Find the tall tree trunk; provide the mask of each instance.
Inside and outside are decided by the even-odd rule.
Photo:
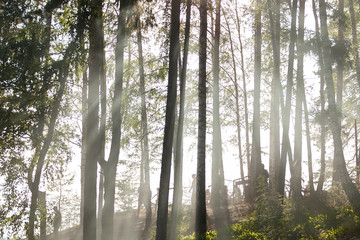
[[[189,44],[190,30],[191,10],[192,0],[187,0],[186,4],[187,6],[186,13],[185,34],[183,56],[183,62],[180,74],[180,106],[178,124],[178,128],[176,138],[176,151],[174,165],[174,187],[173,202],[171,220],[170,236],[170,240],[175,240],[178,232],[177,227],[181,209],[182,205],[182,198],[183,192],[182,188],[183,162],[183,131],[185,111],[185,97],[186,81],[187,63]]]
[[[195,230],[197,238],[203,237],[206,233],[207,229],[206,216],[206,208],[205,181],[206,167],[205,163],[206,155],[206,65],[207,33],[207,0],[200,0],[200,24],[199,47],[199,83],[198,87],[199,95],[199,107],[198,130],[197,171],[196,194],[196,211]]]
[[[353,0],[349,0],[348,2],[349,4],[350,18],[351,22],[352,36],[352,43],[353,53],[355,56],[355,60],[356,78],[359,86],[360,88],[360,64],[358,46],[357,31],[357,27],[355,17],[354,9],[353,4]]]
[[[250,150],[249,129],[249,119],[248,102],[246,86],[246,77],[244,60],[243,47],[241,36],[241,31],[240,18],[238,13],[237,2],[236,0],[235,5],[236,15],[236,19],[238,34],[240,47],[241,65],[242,78],[243,88],[244,109],[245,113],[244,117],[245,119],[245,127],[246,147],[246,154],[248,175],[249,177],[250,171]],[[245,182],[244,185],[245,187]]]
[[[279,170],[280,150],[280,98],[282,89],[280,81],[280,4],[279,0],[276,1],[275,6],[271,5],[271,0],[267,0],[271,29],[271,39],[273,54],[273,60],[274,64],[273,69],[273,77],[271,85],[271,99],[270,122],[270,156],[269,160],[270,166],[270,182],[272,187],[275,188],[275,185],[278,180],[274,177],[279,175],[275,173]]]
[[[87,102],[87,92],[88,88],[87,71],[87,67],[86,65],[84,71],[83,69],[82,88],[82,128],[81,149],[81,193],[80,214],[80,226],[83,226],[84,204],[84,175],[85,171],[86,153],[86,149],[87,143],[86,139],[87,133]]]
[[[158,207],[157,220],[156,239],[159,240],[167,239],[168,206],[169,188],[171,165],[171,160],[173,144],[175,123],[176,93],[177,95],[177,62],[180,48],[179,43],[180,13],[180,0],[172,0],[171,9],[171,19],[170,42],[169,62],[168,85],[165,126],[164,134],[162,158],[160,182]]]
[[[305,121],[306,133],[307,141],[307,145],[308,163],[309,183],[308,181],[309,189],[311,195],[314,191],[314,186],[312,161],[312,157],[311,138],[310,133],[309,118],[309,114],[308,110],[306,96],[304,88],[302,91],[303,93],[303,104]]]
[[[294,153],[294,176],[292,176],[293,184],[293,188],[295,204],[296,214],[298,217],[300,214],[300,201],[302,188],[301,184],[302,162],[302,115],[303,113],[302,108],[304,93],[303,95],[304,84],[303,73],[304,41],[304,18],[305,4],[305,0],[300,0],[299,9],[299,25],[297,46],[298,54],[297,75],[296,82],[297,80],[296,88],[296,99],[295,122],[295,130]]]
[[[87,136],[86,157],[84,183],[84,205],[83,228],[83,240],[95,240],[97,235],[96,220],[96,197],[97,189],[96,191],[97,183],[97,164],[100,158],[99,133],[99,89],[103,50],[101,42],[102,22],[102,0],[93,0],[91,3],[89,39],[90,44],[89,53],[89,89],[88,104],[87,127]]]
[[[146,217],[143,238],[147,239],[149,228],[150,230],[151,224],[152,213],[151,206],[151,199],[150,180],[150,176],[149,163],[150,159],[149,154],[148,131],[147,115],[146,100],[145,81],[144,66],[142,46],[142,35],[141,28],[142,26],[140,20],[140,13],[138,8],[137,13],[137,39],[139,64],[140,82],[141,106],[141,114],[142,138],[143,147],[142,152],[144,169],[143,167],[141,170],[145,169],[144,170],[144,191],[143,200],[145,205],[146,211]]]
[[[346,166],[344,155],[342,147],[341,131],[341,127],[339,123],[339,114],[338,114],[335,100],[334,85],[332,74],[331,57],[331,45],[328,34],[327,21],[326,6],[324,0],[319,0],[320,18],[321,25],[322,47],[324,56],[325,78],[327,87],[327,91],[329,108],[328,111],[330,128],[333,136],[335,157],[335,166],[339,174],[340,181],[345,192],[353,208],[356,215],[360,216],[360,202],[357,200],[360,199],[360,194],[358,190],[352,181],[347,171]]]
[[[87,72],[88,66],[86,62],[86,51],[84,43],[84,36],[83,34],[85,30],[84,26],[86,25],[86,19],[84,15],[85,4],[85,0],[80,0],[78,3],[78,20],[77,31],[80,35],[79,43],[80,41],[80,50],[82,53],[82,58],[80,64],[82,68],[82,93],[81,98],[82,104],[81,108],[82,118],[82,125],[81,148],[81,162],[80,169],[81,173],[80,182],[81,186],[80,203],[80,228],[81,230],[83,225],[84,205],[84,177],[86,157],[86,151],[87,121],[86,122],[87,115],[87,97],[88,85]]]
[[[335,55],[335,59],[337,63],[337,81],[336,98],[337,110],[339,113],[339,123],[341,127],[342,109],[343,82],[344,60],[345,49],[344,36],[344,31],[346,18],[344,14],[344,0],[339,0],[338,9],[338,37],[336,45],[336,51],[334,51]],[[339,181],[339,177],[335,167],[335,161],[333,161],[333,167],[332,184],[334,184]]]
[[[101,109],[100,120],[99,139],[100,143],[100,159],[105,159],[106,132],[106,119],[107,111],[106,100],[107,102],[106,95],[106,62],[105,51],[104,34],[102,30],[101,35],[101,45],[103,49],[102,61],[101,65],[100,74],[100,105]],[[98,205],[98,216],[97,214],[98,220],[98,234],[99,238],[102,231],[101,223],[102,217],[104,189],[104,174],[102,169],[99,174],[99,182]],[[103,25],[101,28],[103,29]]]
[[[215,15],[215,32],[214,39],[213,70],[213,136],[212,143],[213,147],[212,160],[212,175],[211,204],[214,214],[215,222],[215,226],[218,230],[222,228],[227,224],[229,215],[227,206],[228,205],[224,203],[227,202],[227,194],[225,191],[223,166],[222,149],[221,127],[220,118],[220,104],[219,95],[220,91],[219,86],[219,77],[220,68],[219,64],[220,46],[220,16],[221,0],[216,0]]]
[[[320,122],[321,127],[320,140],[320,149],[321,153],[320,160],[320,174],[317,187],[317,192],[321,192],[323,188],[323,186],[325,179],[325,156],[326,152],[325,145],[325,106],[324,81],[324,64],[320,35],[319,30],[319,26],[317,12],[315,1],[316,0],[312,0],[313,13],[315,21],[315,29],[316,39],[317,53],[319,58],[318,63],[319,61],[320,71],[320,98],[321,110],[320,115],[321,113]]]
[[[296,32],[297,8],[298,0],[293,0],[291,8],[291,24],[290,35],[289,54],[288,59],[287,80],[286,99],[285,106],[283,110],[282,123],[283,128],[282,141],[281,153],[278,174],[275,178],[279,180],[276,184],[275,189],[281,196],[284,196],[285,183],[286,167],[286,159],[288,155],[292,156],[289,153],[290,149],[289,132],[290,119],[291,107],[291,103],[293,87],[293,80],[295,48],[295,44],[297,36]]]
[[[227,17],[225,15],[225,19],[229,38],[232,61],[234,76],[233,75],[234,81],[235,96],[236,106],[235,104],[236,110],[236,121],[238,145],[238,151],[240,167],[240,175],[241,179],[244,179],[245,175],[244,174],[244,166],[242,152],[241,133],[240,116],[239,91],[239,87],[237,79],[236,63],[235,58],[235,53],[233,45],[231,30],[229,24]],[[245,184],[244,182],[244,186],[245,188]]]
[[[249,198],[251,202],[256,198],[256,180],[259,174],[259,170],[261,162],[261,154],[260,131],[260,96],[261,74],[261,45],[262,41],[261,26],[261,0],[256,0],[255,11],[255,39],[254,74],[254,92],[253,115],[253,124],[252,145],[250,169],[250,174],[249,172],[250,180],[250,194]]]
[[[27,235],[29,239],[34,239],[35,217],[35,212],[37,207],[38,195],[38,184],[35,183],[33,177],[35,164],[38,170],[41,166],[40,173],[41,176],[42,168],[43,166],[38,165],[42,163],[38,159],[43,147],[44,149],[44,142],[42,147],[41,140],[44,138],[43,133],[45,125],[45,111],[46,92],[48,88],[45,83],[51,80],[49,74],[45,74],[43,79],[44,83],[41,89],[41,104],[39,108],[39,115],[38,122],[37,131],[36,135],[37,137],[34,143],[35,147],[35,153],[32,159],[31,165],[29,166],[28,173],[28,185],[31,192],[31,198],[29,218],[29,222],[27,231]],[[45,30],[46,38],[44,44],[46,47],[45,54],[44,54],[46,58],[49,53],[51,33],[52,15],[51,13],[46,13],[46,23],[47,25]],[[48,67],[48,61],[44,64]]]
[[[112,135],[109,160],[107,161],[101,158],[99,162],[102,168],[104,175],[104,203],[102,221],[102,240],[113,240],[114,230],[114,213],[115,191],[115,186],[117,166],[119,160],[120,148],[122,117],[122,99],[124,67],[124,51],[126,40],[125,23],[132,9],[132,3],[128,3],[127,1],[120,1],[120,12],[118,16],[118,20],[117,41],[115,51],[115,60],[116,64],[115,73],[115,79],[114,98],[112,106]]]

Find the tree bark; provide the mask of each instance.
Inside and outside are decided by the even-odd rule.
[[[271,98],[270,121],[270,156],[269,160],[270,166],[270,179],[271,187],[275,188],[276,182],[279,180],[275,178],[278,174],[275,173],[279,170],[280,150],[280,98],[282,89],[280,81],[280,4],[279,0],[276,1],[275,6],[272,6],[271,1],[267,0],[268,5],[268,9],[270,21],[271,31],[271,39],[273,54],[273,60],[274,64],[273,69],[273,77],[271,85]]]
[[[295,207],[296,214],[299,218],[300,212],[300,200],[302,193],[301,172],[302,174],[302,113],[303,115],[302,107],[304,94],[303,93],[304,86],[303,71],[303,62],[304,52],[303,48],[304,40],[304,20],[305,4],[305,0],[300,0],[299,9],[299,25],[297,47],[298,51],[297,55],[298,57],[296,85],[296,99],[295,122],[295,129],[294,152],[294,176],[292,176],[293,190],[294,193]]]
[[[244,174],[244,166],[242,154],[241,132],[240,117],[239,91],[239,87],[237,79],[236,63],[235,58],[235,53],[233,45],[231,30],[229,24],[227,17],[225,15],[225,19],[229,38],[230,46],[232,61],[234,76],[233,75],[234,81],[234,86],[235,96],[236,106],[235,104],[236,110],[236,123],[238,144],[238,150],[240,169],[240,175],[241,179],[244,179],[245,175]],[[245,184],[244,182],[244,186],[245,188]]]
[[[286,99],[285,106],[283,110],[282,123],[283,127],[282,142],[281,153],[279,167],[278,176],[275,177],[278,181],[275,188],[278,193],[282,196],[284,196],[285,181],[286,169],[286,159],[290,150],[289,131],[290,120],[291,108],[291,103],[293,87],[293,80],[295,48],[295,44],[297,36],[296,31],[297,12],[297,8],[298,0],[293,0],[291,8],[291,20],[290,39],[288,61],[287,78],[287,82]]]
[[[174,165],[174,187],[173,202],[171,220],[170,236],[170,240],[175,240],[177,236],[178,231],[177,229],[179,217],[182,205],[183,186],[182,182],[183,168],[183,131],[185,111],[185,100],[186,78],[187,64],[189,44],[190,32],[191,8],[192,2],[191,0],[187,0],[186,5],[187,6],[186,13],[185,34],[183,56],[183,61],[181,70],[180,75],[180,108],[179,113],[178,126],[176,138],[176,151]]]
[[[219,86],[219,80],[220,66],[219,62],[220,48],[220,16],[221,0],[217,0],[215,10],[215,33],[214,38],[213,69],[213,134],[212,143],[213,147],[212,160],[212,173],[211,206],[213,210],[215,221],[215,227],[218,231],[227,224],[229,215],[227,205],[227,194],[225,191],[223,166],[222,149],[221,127],[220,118],[220,104],[219,95],[220,91]]]
[[[317,53],[319,58],[318,60],[320,68],[320,99],[321,109],[320,116],[321,114],[320,121],[321,130],[320,137],[320,149],[321,153],[320,160],[320,176],[318,182],[317,188],[317,192],[321,192],[323,188],[323,186],[325,179],[325,156],[326,152],[325,145],[325,136],[326,132],[325,127],[325,105],[324,82],[324,63],[321,42],[319,30],[319,26],[317,12],[315,1],[316,0],[312,0],[313,12],[314,17],[315,21],[315,29],[316,39]]]
[[[246,77],[244,60],[243,47],[241,36],[240,18],[239,17],[237,5],[237,0],[235,3],[236,9],[235,7],[236,13],[236,18],[238,34],[240,47],[241,65],[242,78],[243,88],[244,108],[245,116],[244,114],[245,122],[245,127],[246,147],[246,154],[248,175],[249,177],[250,171],[250,150],[249,129],[249,119],[248,102],[246,86]]]
[[[102,9],[102,0],[91,0],[89,40],[90,44],[89,51],[89,89],[88,104],[87,127],[87,136],[86,157],[84,179],[84,205],[83,228],[83,240],[96,240],[97,233],[96,222],[97,173],[97,164],[100,158],[99,131],[99,90],[100,78],[103,50],[101,43]]]
[[[146,215],[144,231],[143,236],[144,239],[147,239],[148,233],[151,226],[152,213],[151,206],[151,200],[150,179],[149,160],[150,162],[149,151],[148,130],[147,115],[146,100],[145,81],[144,66],[142,44],[142,37],[140,17],[140,13],[138,8],[137,15],[137,37],[139,68],[140,85],[141,103],[141,117],[142,135],[142,139],[141,137],[143,147],[142,152],[143,159],[144,171],[144,194],[143,199],[146,210]]]
[[[249,199],[251,202],[255,200],[256,194],[256,181],[259,174],[259,170],[261,162],[261,154],[260,131],[260,96],[261,74],[261,45],[262,41],[261,26],[261,0],[256,0],[255,13],[255,39],[254,74],[254,93],[253,116],[253,124],[252,145],[250,169],[250,194]]]
[[[159,240],[167,239],[168,206],[169,188],[171,164],[171,160],[174,136],[175,116],[177,85],[177,63],[179,52],[179,39],[180,17],[180,0],[173,0],[171,6],[171,18],[170,41],[169,63],[168,84],[168,88],[166,110],[166,114],[164,135],[160,181],[159,196],[157,219],[156,239]]]
[[[198,87],[199,101],[198,136],[197,165],[196,199],[196,209],[195,232],[197,238],[203,237],[206,233],[207,229],[206,216],[206,208],[205,181],[206,167],[205,163],[206,155],[206,65],[207,33],[207,0],[200,0],[200,24],[199,47],[199,83]]]
[[[314,186],[312,160],[312,150],[310,130],[309,121],[309,115],[306,98],[305,90],[304,89],[302,90],[303,94],[303,103],[305,122],[306,132],[307,144],[308,164],[309,181],[308,183],[310,194],[312,194],[315,190],[314,191]]]
[[[104,175],[104,201],[102,221],[102,235],[101,233],[102,240],[113,240],[114,234],[114,213],[115,191],[115,185],[117,166],[119,160],[121,135],[122,115],[122,96],[123,92],[124,60],[124,50],[126,42],[125,21],[128,18],[133,6],[125,1],[120,1],[120,11],[118,17],[117,41],[115,51],[115,60],[116,64],[115,73],[115,79],[114,98],[112,106],[112,135],[109,160],[107,161],[101,158],[99,162],[102,168]]]

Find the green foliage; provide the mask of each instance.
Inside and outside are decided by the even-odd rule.
[[[207,231],[205,235],[196,237],[195,233],[191,234],[193,235],[189,235],[182,237],[180,237],[179,240],[216,240],[217,238],[217,233],[214,231]]]
[[[232,226],[233,236],[232,234],[232,239],[237,240],[260,240],[267,239],[263,233],[255,232],[255,228],[254,221],[251,219],[247,220],[249,221],[244,221],[239,223]]]

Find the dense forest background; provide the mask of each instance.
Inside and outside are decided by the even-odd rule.
[[[256,0],[252,1],[220,0],[171,0],[47,0],[3,0],[0,5],[0,237],[6,239],[97,239],[334,239],[356,239],[360,234],[360,163],[358,135],[360,73],[359,50],[360,1],[346,0],[331,1],[319,0]],[[126,228],[119,229],[119,213],[130,214],[134,219],[131,235]],[[54,205],[61,211],[62,223],[58,235],[53,234]]]

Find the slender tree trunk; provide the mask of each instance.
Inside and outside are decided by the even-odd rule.
[[[325,78],[327,88],[328,101],[329,107],[328,111],[329,115],[329,122],[331,131],[333,136],[335,157],[335,166],[339,174],[340,181],[345,192],[353,208],[356,215],[360,216],[360,202],[357,200],[360,199],[360,194],[358,190],[352,181],[347,171],[346,166],[344,155],[342,147],[341,131],[341,127],[339,123],[339,114],[338,114],[335,100],[334,85],[332,74],[331,57],[331,45],[328,34],[327,21],[326,6],[324,0],[319,0],[320,18],[321,25],[322,47],[324,56]]]
[[[303,94],[303,104],[305,121],[306,133],[307,141],[307,145],[308,163],[309,181],[308,185],[309,185],[310,194],[313,194],[314,190],[314,186],[312,161],[312,157],[311,138],[310,133],[309,118],[309,114],[307,104],[306,97],[304,89],[302,90]]]
[[[299,25],[297,46],[298,54],[297,75],[296,82],[297,80],[296,88],[296,99],[295,122],[295,130],[294,153],[294,176],[292,176],[296,214],[299,218],[300,212],[300,202],[302,187],[301,181],[302,165],[302,112],[303,114],[302,107],[304,94],[303,93],[304,86],[303,71],[303,60],[304,52],[303,48],[304,40],[304,18],[305,4],[305,0],[300,0],[299,9]]]
[[[229,216],[226,201],[227,203],[227,194],[225,191],[223,166],[222,149],[221,127],[220,120],[220,104],[219,95],[220,91],[219,86],[219,77],[220,68],[219,64],[220,46],[220,16],[221,0],[217,0],[215,10],[215,28],[214,43],[213,66],[213,138],[212,169],[212,175],[211,204],[214,214],[215,222],[215,226],[218,230],[222,228],[227,224]]]
[[[180,74],[180,107],[179,114],[177,135],[176,144],[176,151],[174,165],[174,188],[172,212],[171,221],[170,236],[170,240],[175,240],[178,232],[177,227],[181,209],[182,205],[182,198],[183,192],[182,188],[183,162],[183,131],[185,111],[185,99],[186,79],[187,63],[189,44],[190,30],[191,8],[192,3],[191,0],[187,0],[186,20],[185,27],[185,35],[183,55],[183,62]]]
[[[39,109],[39,113],[38,124],[36,132],[36,139],[34,143],[36,149],[30,166],[28,170],[28,185],[31,192],[31,198],[28,229],[27,230],[27,235],[29,239],[34,239],[35,217],[35,212],[37,207],[37,203],[38,193],[35,192],[39,191],[38,188],[34,182],[33,178],[34,170],[35,165],[37,164],[37,168],[39,168],[39,164],[38,159],[43,147],[41,144],[41,140],[44,138],[43,133],[45,125],[45,107],[44,107],[46,99],[46,92],[48,89],[45,82],[50,81],[50,76],[46,73],[43,78],[44,84],[41,89],[41,104]],[[46,38],[44,43],[46,47],[45,54],[46,57],[49,53],[51,33],[52,14],[47,12],[46,17]],[[48,68],[48,64],[46,61],[46,65]],[[42,165],[40,175],[42,170]]]
[[[320,71],[320,98],[321,110],[320,126],[321,124],[320,149],[321,153],[320,160],[320,176],[318,182],[317,188],[317,192],[321,192],[323,188],[323,186],[325,179],[325,156],[326,152],[325,145],[325,106],[324,83],[324,64],[320,35],[319,30],[319,26],[317,12],[315,1],[316,0],[312,0],[313,12],[314,17],[315,21],[315,29],[316,39],[317,53],[319,58],[318,63],[319,61]]]
[[[112,108],[112,137],[110,151],[108,162],[101,158],[99,162],[104,172],[104,203],[102,221],[102,240],[113,240],[114,236],[114,213],[115,191],[115,185],[117,166],[119,160],[121,132],[122,118],[122,99],[124,67],[124,50],[126,42],[125,23],[127,18],[131,11],[132,5],[126,2],[120,1],[120,12],[118,16],[118,25],[117,40],[115,52],[115,60],[116,64],[115,75],[115,79],[114,98]]]
[[[157,219],[156,240],[162,240],[167,238],[168,207],[169,188],[171,164],[171,159],[173,146],[175,119],[176,98],[177,88],[177,62],[180,48],[179,43],[180,13],[180,0],[173,0],[171,4],[171,20],[170,41],[169,64],[168,87],[166,110],[166,114],[164,135],[162,159],[160,180],[159,197]]]
[[[244,109],[245,113],[244,115],[245,121],[245,128],[246,146],[247,171],[248,169],[247,174],[249,177],[250,171],[250,150],[249,129],[249,119],[248,102],[246,86],[246,77],[244,59],[243,48],[241,36],[241,28],[239,14],[238,15],[237,1],[235,2],[236,10],[236,15],[238,34],[240,47],[241,65],[242,78],[243,88]],[[245,182],[244,185],[245,187]]]
[[[279,170],[280,150],[280,98],[282,89],[280,81],[280,4],[279,0],[276,1],[275,6],[272,7],[271,0],[267,0],[271,29],[271,39],[272,45],[274,66],[273,67],[273,79],[271,85],[271,99],[270,122],[270,160],[269,158],[270,166],[270,182],[272,187],[275,188],[275,185],[278,180],[274,177],[279,175],[275,173]],[[273,14],[273,9],[274,11],[274,17]]]
[[[360,88],[360,64],[358,46],[357,31],[357,27],[355,18],[355,14],[353,4],[353,0],[349,0],[348,2],[349,4],[350,18],[351,22],[352,36],[352,43],[353,53],[355,56],[355,60],[356,78],[359,86]]]
[[[88,86],[87,71],[88,67],[86,61],[85,62],[86,56],[86,52],[84,42],[84,35],[83,37],[85,22],[84,12],[85,4],[85,0],[80,0],[78,3],[78,21],[77,30],[80,34],[80,47],[82,54],[82,59],[81,63],[82,71],[82,94],[81,98],[82,104],[81,108],[82,118],[82,125],[81,148],[81,162],[80,169],[81,173],[80,182],[81,186],[80,207],[80,228],[81,230],[83,225],[84,207],[84,177],[86,157],[86,151],[87,121],[86,122],[87,115],[87,96]]]
[[[291,103],[293,87],[293,80],[295,48],[295,44],[297,36],[296,32],[297,8],[298,0],[293,0],[291,8],[291,24],[290,37],[289,52],[288,61],[287,82],[286,99],[285,106],[283,110],[282,122],[283,128],[282,140],[281,155],[279,166],[278,176],[275,178],[279,180],[275,188],[278,193],[282,196],[284,196],[285,181],[286,169],[286,159],[289,153],[290,157],[291,155],[290,145],[289,136],[290,115],[291,111]]]
[[[84,71],[83,69],[82,88],[82,129],[81,150],[81,181],[81,192],[80,213],[80,226],[83,226],[84,204],[84,175],[85,171],[86,153],[86,148],[87,142],[86,144],[87,128],[87,97],[88,84],[87,75],[87,67],[86,65]]]
[[[34,232],[34,222],[36,217],[35,213],[37,208],[37,204],[39,192],[39,186],[42,172],[46,156],[52,142],[52,140],[55,130],[56,123],[60,110],[60,104],[63,97],[70,64],[68,58],[72,53],[68,53],[64,58],[63,63],[64,64],[59,71],[59,81],[60,83],[58,91],[55,97],[55,101],[50,116],[50,120],[48,128],[48,132],[44,140],[44,142],[39,153],[35,155],[37,162],[34,178],[32,181],[32,173],[29,177],[29,181],[31,182],[29,186],[31,191],[31,200],[29,218],[29,225],[27,234],[29,239],[35,239]]]
[[[196,197],[196,209],[195,232],[197,238],[203,237],[206,233],[207,229],[206,216],[205,174],[206,172],[205,164],[206,154],[206,65],[207,33],[207,0],[200,0],[200,24],[199,47],[199,83],[198,87],[199,95],[199,102],[198,135],[197,168]]]
[[[237,77],[236,64],[235,57],[235,53],[233,45],[232,36],[230,28],[228,21],[228,20],[225,16],[226,23],[229,39],[231,52],[233,69],[234,74],[233,79],[234,77],[234,83],[236,107],[236,123],[237,131],[238,145],[238,149],[240,168],[240,175],[241,179],[244,179],[245,175],[244,174],[244,166],[242,154],[241,134],[240,115],[239,93]],[[244,186],[245,188],[245,184],[244,182]]]
[[[84,183],[84,205],[83,228],[83,240],[95,240],[97,235],[96,220],[96,212],[97,164],[100,158],[99,131],[99,90],[100,78],[103,50],[101,43],[102,9],[102,0],[93,0],[91,3],[90,27],[89,38],[90,43],[89,54],[89,88],[88,105],[87,128],[87,136],[86,157]]]
[[[149,163],[150,159],[149,154],[148,131],[146,101],[145,81],[144,66],[142,46],[142,34],[141,30],[140,13],[138,9],[137,16],[137,39],[139,63],[140,83],[141,105],[141,112],[142,140],[142,144],[143,148],[142,150],[143,162],[144,168],[140,169],[144,172],[145,179],[144,180],[144,191],[143,200],[145,204],[146,212],[146,217],[143,238],[146,239],[151,225],[152,212],[151,207],[151,199],[150,180],[150,176]],[[142,185],[142,179],[140,183]]]
[[[344,2],[343,0],[339,0],[338,9],[338,37],[337,41],[336,46],[337,51],[334,51],[337,64],[337,85],[336,98],[337,110],[339,113],[339,123],[341,127],[342,102],[343,82],[344,60],[345,47],[344,40],[344,31],[345,25],[344,27],[345,22],[344,22],[346,19],[344,13]],[[335,167],[335,161],[333,161],[333,167],[332,184],[334,184],[339,181],[339,177],[337,171]]]
[[[255,53],[254,60],[255,64],[254,69],[254,93],[253,116],[253,124],[252,145],[250,171],[249,175],[250,177],[250,194],[249,198],[251,202],[256,198],[256,180],[259,174],[259,169],[261,162],[261,154],[260,131],[260,96],[261,74],[261,45],[262,41],[261,26],[261,0],[256,0],[255,13]]]
[[[100,145],[100,159],[105,159],[106,132],[106,114],[107,110],[106,101],[107,101],[106,96],[106,61],[104,45],[104,34],[102,30],[101,35],[101,45],[103,49],[102,61],[101,65],[100,74],[100,99],[101,97],[100,104],[101,109],[100,122],[99,137]],[[97,219],[98,229],[97,233],[99,238],[102,231],[101,223],[102,217],[103,203],[104,189],[104,172],[101,170],[99,174],[99,182],[98,205],[98,212]],[[101,28],[103,29],[103,25]]]

